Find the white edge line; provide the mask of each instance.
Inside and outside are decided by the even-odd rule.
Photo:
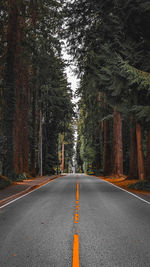
[[[103,181],[121,190],[133,196],[146,203],[150,205],[150,202],[145,200],[145,199],[142,198],[133,193],[122,188],[116,185],[112,184],[112,183],[102,179],[100,177],[94,176],[92,177],[95,177],[101,180],[102,181]]]
[[[35,191],[40,189],[41,188],[45,186],[54,180],[53,178],[52,180],[51,180],[43,185],[39,186],[38,188],[34,189],[31,191],[17,198],[16,198],[13,200],[1,206],[0,207],[1,210],[3,208],[18,200],[30,194]]]

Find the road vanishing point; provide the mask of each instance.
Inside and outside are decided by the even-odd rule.
[[[150,203],[143,201],[135,196],[112,185],[98,178],[81,174],[70,174],[64,177],[58,178],[19,199],[0,208],[0,267],[79,267],[99,267],[103,266],[110,267],[150,267]]]

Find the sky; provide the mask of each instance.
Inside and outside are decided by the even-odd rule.
[[[75,75],[74,71],[75,67],[73,61],[74,60],[71,60],[71,56],[69,55],[68,55],[65,43],[64,41],[64,45],[62,51],[62,55],[65,60],[68,60],[72,62],[70,64],[70,66],[66,67],[66,72],[68,81],[71,85],[71,89],[72,89],[73,93],[73,95],[78,87],[79,79],[78,80],[77,75]],[[73,98],[73,103],[75,103],[79,100],[77,98]]]
[[[71,61],[70,66],[67,66],[65,71],[66,71],[68,82],[70,83],[72,91],[73,91],[73,97],[72,101],[75,105],[75,110],[77,110],[77,103],[79,99],[79,98],[74,96],[75,94],[76,89],[78,88],[79,80],[77,77],[77,75],[75,75],[74,71],[75,67],[73,63],[73,61]],[[65,46],[65,44],[62,50],[62,55],[65,60],[69,60],[70,61],[72,56],[68,55],[67,50]],[[76,147],[77,135],[77,130],[75,126],[74,140],[75,140],[74,148]],[[74,159],[73,160],[74,162]]]

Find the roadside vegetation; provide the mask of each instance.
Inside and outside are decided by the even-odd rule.
[[[67,31],[70,48],[70,53],[76,58],[78,73],[81,80],[80,85],[76,93],[80,97],[78,119],[77,161],[78,167],[78,171],[83,171],[90,174],[102,174],[106,176],[112,175],[120,177],[125,174],[128,179],[138,179],[141,181],[134,187],[140,187],[149,189],[150,163],[150,60],[150,53],[149,48],[150,34],[148,29],[150,28],[150,6],[149,1],[130,0],[124,2],[120,0],[116,1],[105,0],[85,1],[81,1],[77,0],[67,4],[68,12],[68,16]]]
[[[12,181],[35,177],[41,174],[50,174],[59,173],[61,169],[65,172],[70,171],[74,148],[74,114],[72,101],[72,92],[65,73],[66,62],[62,59],[62,40],[66,39],[68,50],[76,66],[76,72],[81,80],[76,93],[79,98],[77,120],[78,135],[76,153],[77,171],[97,175],[120,177],[139,180],[135,187],[149,190],[150,164],[150,54],[149,46],[150,42],[150,5],[148,0],[129,0],[125,2],[118,0],[86,0],[76,0],[71,1],[63,0],[45,0],[41,1],[13,0],[6,1],[2,0],[0,4],[0,139],[0,174]],[[7,182],[1,179],[0,184]]]
[[[138,182],[137,182],[134,184],[129,185],[128,188],[134,189],[140,191],[140,190],[145,191],[146,191],[150,192],[150,182],[148,181],[140,181]]]
[[[8,179],[8,178],[1,175],[0,176],[0,189],[3,189],[8,186],[12,184],[11,180]]]
[[[12,0],[4,1],[0,1],[0,57],[1,61],[0,66],[0,172],[6,179],[0,178],[0,188],[12,181],[34,177],[40,174],[41,162],[42,160],[43,175],[60,172],[62,157],[61,159],[62,143],[66,140],[70,144],[65,146],[65,159],[64,168],[67,172],[73,153],[73,132],[72,121],[73,115],[72,92],[65,73],[65,63],[62,58],[61,35],[63,20],[63,16],[62,1],[57,0],[51,1],[47,0],[41,1]]]

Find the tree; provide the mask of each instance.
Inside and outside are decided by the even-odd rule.
[[[77,61],[77,66],[82,80],[88,79],[90,90],[88,90],[88,85],[83,89],[82,82],[79,91],[82,98],[82,101],[87,108],[87,114],[91,112],[92,106],[96,107],[95,102],[92,97],[95,92],[101,92],[106,101],[101,104],[100,121],[106,121],[103,118],[114,117],[114,126],[111,130],[113,137],[111,133],[111,144],[114,149],[113,164],[113,174],[123,174],[123,162],[127,172],[128,172],[126,160],[128,159],[128,146],[122,142],[127,142],[130,132],[125,140],[122,134],[122,122],[124,127],[127,123],[128,117],[133,116],[138,126],[138,139],[134,140],[136,142],[138,159],[138,169],[142,170],[143,176],[139,173],[139,178],[144,180],[144,163],[142,153],[142,144],[145,140],[141,132],[143,127],[147,128],[145,121],[150,119],[146,109],[149,105],[149,52],[148,50],[149,36],[148,32],[144,30],[146,24],[150,24],[149,18],[150,8],[147,0],[143,2],[130,0],[126,4],[121,1],[102,1],[85,1],[72,1],[68,6],[69,15],[67,28],[69,35],[70,53],[76,57]],[[107,160],[106,147],[107,141],[107,123],[104,122],[104,138],[101,138],[101,143],[105,145],[102,150],[104,153],[104,167]],[[92,118],[88,115],[88,124],[92,124],[94,120],[99,121],[96,116]],[[133,146],[131,148],[130,163],[134,161]],[[83,118],[83,124],[87,122],[87,117]],[[84,143],[86,143],[86,134],[84,134]],[[132,146],[133,140],[133,134],[130,142]],[[109,112],[107,111],[106,102],[109,107]],[[92,100],[90,106],[88,99]],[[126,150],[123,152],[123,147]]]
[[[43,146],[43,161],[44,173],[53,173],[57,164],[58,154],[59,133],[68,132],[68,126],[63,130],[63,124],[69,125],[71,123],[73,114],[73,106],[71,102],[71,92],[64,72],[65,64],[61,57],[61,36],[63,17],[62,2],[58,0],[51,1],[45,0],[42,2],[37,0],[28,2],[24,0],[18,1],[9,0],[8,2],[2,1],[0,7],[2,16],[0,20],[2,27],[0,33],[0,37],[2,41],[1,48],[1,53],[3,60],[0,70],[0,77],[2,85],[1,93],[2,99],[0,106],[2,113],[1,121],[2,125],[1,131],[3,140],[5,141],[1,158],[2,170],[3,174],[14,180],[24,173],[28,174],[29,172],[34,176],[39,173],[39,141],[40,113],[42,114]]]

